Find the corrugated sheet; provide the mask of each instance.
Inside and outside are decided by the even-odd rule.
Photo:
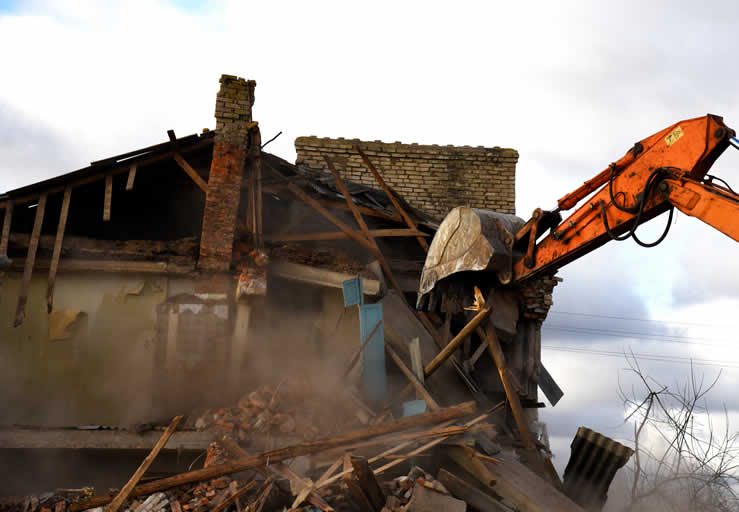
[[[605,503],[608,489],[617,471],[626,464],[633,453],[632,449],[596,432],[585,427],[580,427],[571,445],[571,456],[565,469],[563,485],[565,494],[588,511],[600,511]]]

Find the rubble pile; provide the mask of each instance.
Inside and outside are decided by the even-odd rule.
[[[255,445],[255,437],[260,436],[281,437],[307,440],[330,433],[359,425],[351,411],[347,411],[343,402],[321,394],[314,390],[308,378],[292,377],[283,380],[276,386],[262,385],[257,389],[246,394],[234,405],[213,410],[206,410],[192,414],[186,424],[196,430],[230,436],[240,441]]]
[[[477,464],[495,461],[467,436],[483,436],[489,440],[496,437],[494,426],[488,422],[492,410],[479,415],[474,401],[393,420],[390,414],[380,421],[354,430],[344,430],[332,436],[316,436],[315,426],[299,425],[302,410],[291,401],[301,394],[292,395],[287,385],[282,400],[278,389],[263,387],[247,394],[235,407],[220,409],[196,418],[195,423],[205,432],[212,432],[215,440],[208,448],[201,468],[159,479],[134,480],[122,488],[128,495],[115,488],[97,496],[89,489],[51,493],[43,496],[0,500],[0,510],[11,512],[80,512],[87,509],[96,512],[242,512],[271,511],[418,512],[433,510],[467,510],[467,504],[440,480],[416,464],[439,466],[435,460],[445,447],[458,446]],[[293,434],[306,431],[306,440],[254,454],[246,449],[255,433]],[[476,479],[460,469],[455,469],[458,478]],[[439,473],[453,471],[447,464]],[[118,500],[119,508],[108,508]]]

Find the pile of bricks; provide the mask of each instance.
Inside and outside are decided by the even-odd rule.
[[[366,142],[355,139],[337,139],[311,137],[296,138],[297,164],[316,169],[328,169],[324,156],[330,159],[336,168],[345,179],[378,189],[376,180],[354,148],[356,144],[379,171],[388,184],[413,206],[438,219],[442,219],[452,208],[461,205],[511,214],[515,211],[515,167],[518,160],[517,150],[497,147],[465,147],[376,142]]]
[[[283,434],[291,434],[296,433],[302,437],[309,437],[316,433],[309,425],[301,424],[299,430],[293,413],[287,412],[279,412],[277,403],[273,400],[276,395],[271,389],[266,386],[250,393],[239,401],[237,407],[221,408],[211,415],[207,414],[199,419],[195,426],[205,429],[209,429],[224,434],[231,434],[243,441],[249,438],[250,433],[268,433],[279,432]]]

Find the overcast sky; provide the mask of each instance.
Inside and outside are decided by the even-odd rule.
[[[136,1],[0,1],[0,192],[86,166],[88,162],[166,140],[168,128],[181,136],[214,127],[214,101],[221,72],[257,80],[255,114],[265,140],[282,131],[269,150],[293,162],[295,137],[307,135],[425,143],[513,147],[520,152],[516,186],[518,215],[526,219],[535,207],[553,208],[557,199],[622,156],[633,143],[679,120],[711,113],[722,115],[729,126],[739,127],[739,68],[736,64],[738,2],[653,1],[647,2],[351,2]],[[678,214],[669,238],[656,249],[643,249],[630,242],[612,243],[560,271],[565,280],[554,292],[555,305],[544,332],[543,361],[566,393],[556,408],[544,410],[561,469],[569,456],[569,442],[580,424],[616,437],[629,436],[617,390],[619,380],[629,384],[622,352],[711,360],[717,365],[696,367],[710,376],[726,365],[715,399],[738,414],[739,355],[734,334],[739,301],[739,252],[735,242],[698,221]],[[643,367],[669,385],[686,377],[689,365],[653,360]],[[711,171],[739,186],[739,152],[729,149]],[[647,240],[657,237],[666,220],[661,217],[642,229]],[[617,356],[556,350],[555,346],[613,352]]]

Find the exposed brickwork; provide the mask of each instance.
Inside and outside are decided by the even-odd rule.
[[[215,137],[201,237],[199,266],[202,270],[213,271],[227,271],[231,263],[233,243],[243,170],[247,154],[247,145],[249,125],[252,121],[251,111],[254,100],[255,82],[229,75],[222,75],[220,81],[221,85],[217,96],[215,113],[217,133]]]
[[[553,275],[531,281],[520,288],[521,294],[523,317],[533,319],[543,322],[546,318],[549,310],[553,303],[552,296],[554,287],[564,279]]]
[[[326,169],[324,155],[330,158],[344,178],[379,189],[372,174],[364,165],[361,158],[353,149],[353,145],[357,144],[381,173],[386,181],[412,205],[440,220],[453,208],[461,205],[495,210],[504,213],[515,213],[515,168],[519,155],[514,149],[475,147],[463,147],[376,142],[310,137],[298,137],[295,142],[298,163],[317,169]]]

